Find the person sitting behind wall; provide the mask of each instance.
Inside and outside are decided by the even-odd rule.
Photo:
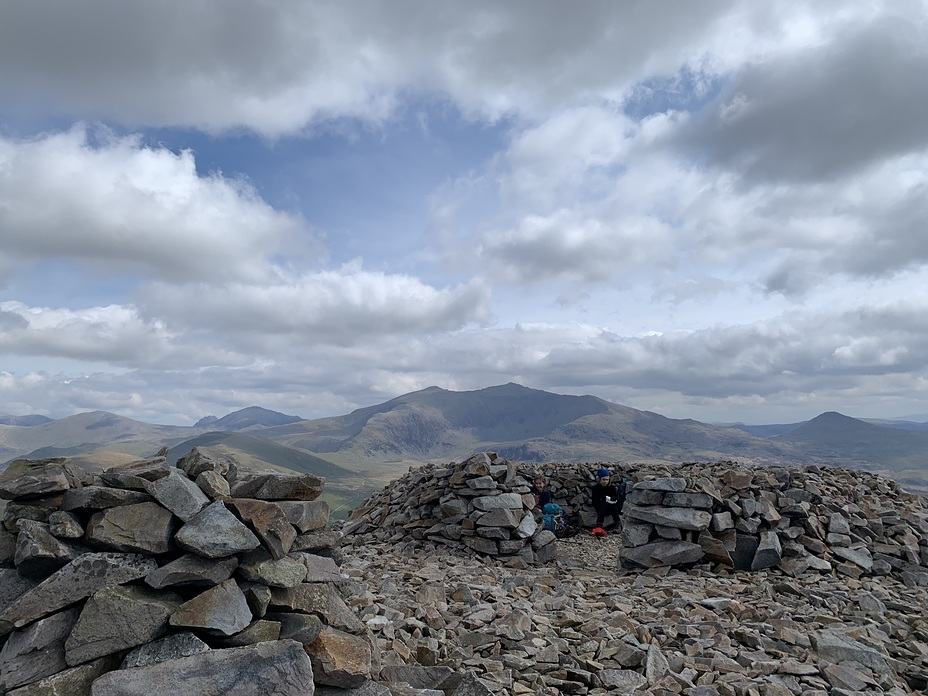
[[[531,488],[531,492],[535,498],[535,509],[542,509],[545,504],[552,502],[552,495],[550,491],[547,487],[547,479],[542,475],[537,475]]]
[[[602,468],[597,471],[597,481],[592,488],[592,503],[597,515],[596,527],[608,530],[614,530],[619,523],[625,496],[621,494],[619,487],[611,483],[611,473],[606,469]],[[606,517],[612,517],[612,524],[604,527]]]

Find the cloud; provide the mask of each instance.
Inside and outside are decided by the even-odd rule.
[[[277,273],[268,259],[288,242],[311,236],[307,224],[299,217],[272,209],[245,181],[225,179],[220,173],[199,176],[192,153],[143,146],[139,137],[116,137],[103,132],[101,144],[94,146],[87,127],[77,126],[66,132],[45,134],[28,140],[0,139],[0,238],[5,256],[26,260],[77,259],[104,269],[107,274],[142,273],[154,278],[268,280]]]
[[[0,34],[0,87],[19,103],[38,104],[87,118],[112,117],[129,126],[187,126],[217,132],[244,127],[269,136],[292,133],[339,116],[381,122],[395,110],[399,94],[426,91],[452,101],[462,112],[493,120],[509,114],[540,114],[584,94],[616,93],[644,72],[673,73],[707,42],[731,46],[732,22],[751,34],[750,11],[731,12],[734,2],[681,5],[663,0],[640,5],[596,0],[585,4],[583,13],[553,0],[507,2],[423,3],[404,0],[386,5],[376,1],[303,3],[296,0],[257,4],[243,0],[207,0],[182,6],[91,0],[78,6],[68,2],[26,3],[6,10]]]
[[[928,109],[928,82],[923,77],[928,71],[928,12],[916,2],[889,4],[881,16],[865,23],[843,22],[828,30],[828,37],[803,49],[750,61],[728,77],[719,96],[673,136],[674,147],[686,147],[707,164],[737,171],[744,187],[768,181],[822,182],[844,177],[885,160],[928,147],[928,121],[922,116]]]

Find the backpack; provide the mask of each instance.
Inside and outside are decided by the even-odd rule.
[[[548,503],[542,507],[542,520],[543,528],[554,533],[557,538],[563,538],[570,536],[571,530],[567,516],[564,510],[560,505],[553,503]]]

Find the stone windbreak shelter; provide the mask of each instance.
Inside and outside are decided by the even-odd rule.
[[[793,576],[806,572],[838,572],[849,576],[898,574],[910,583],[928,584],[928,513],[921,498],[904,492],[897,484],[867,472],[815,467],[745,467],[732,461],[699,464],[612,466],[616,474],[632,473],[622,523],[622,548],[618,562],[626,568],[683,567],[705,564],[712,570],[758,570],[777,567]],[[547,562],[557,556],[555,535],[541,528],[529,485],[538,472],[548,477],[554,501],[562,505],[582,527],[590,528],[595,517],[589,498],[599,464],[518,465],[492,453],[479,453],[460,463],[424,466],[411,471],[357,508],[342,529],[346,535],[396,541],[410,537],[497,557],[514,567]]]

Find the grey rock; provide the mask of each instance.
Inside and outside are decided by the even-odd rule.
[[[630,519],[642,522],[648,522],[658,525],[698,531],[707,529],[711,520],[711,516],[709,512],[687,508],[683,508],[656,506],[644,507],[632,505],[625,505],[625,513]]]
[[[170,592],[157,592],[147,588],[131,586],[104,587],[88,599],[65,644],[66,662],[72,666],[143,644],[159,638],[167,629],[169,616],[181,605],[180,597]]]
[[[27,497],[44,496],[63,492],[73,487],[81,485],[80,475],[84,472],[78,472],[69,464],[67,458],[51,458],[40,460],[16,460],[10,463],[0,475],[0,497],[10,500]]]
[[[810,633],[809,638],[820,659],[836,664],[848,661],[857,663],[877,672],[890,672],[891,669],[886,656],[877,650],[838,631],[823,630]]]
[[[527,539],[533,536],[538,529],[538,523],[534,515],[531,511],[526,511],[523,515],[515,531],[516,535],[520,538]]]
[[[174,538],[179,547],[206,558],[219,558],[254,549],[260,545],[260,541],[254,533],[229,511],[221,501],[216,501],[205,508],[195,517],[183,525]]]
[[[664,494],[662,503],[664,506],[677,507],[689,507],[710,510],[713,506],[713,501],[712,497],[704,493],[672,492]]]
[[[330,506],[326,501],[318,500],[310,501],[277,501],[277,505],[281,508],[290,524],[294,526],[300,534],[312,531],[323,529],[327,526],[330,513]]]
[[[656,479],[640,481],[634,484],[633,490],[650,490],[670,492],[683,492],[686,487],[686,479],[678,477],[664,477]]]
[[[303,564],[306,569],[306,575],[305,582],[311,583],[324,582],[339,582],[345,579],[338,566],[332,558],[317,555],[303,552],[295,552],[290,554],[291,557],[296,559]]]
[[[645,567],[653,567],[669,565],[676,565],[697,562],[703,558],[703,551],[700,545],[689,542],[679,541],[656,541],[637,547],[624,548],[621,553],[621,559]]]
[[[15,628],[20,627],[91,595],[104,587],[122,584],[141,578],[157,567],[155,560],[136,554],[125,554],[110,552],[97,553],[85,553],[17,599],[0,614],[0,636]]]
[[[127,552],[137,552],[149,554],[165,553],[171,550],[171,539],[176,526],[173,516],[168,510],[153,502],[147,502],[111,508],[94,514],[87,524],[86,537],[89,542],[104,548]]]
[[[275,559],[283,559],[289,551],[297,535],[295,529],[289,522],[282,509],[275,503],[258,500],[232,498],[226,502],[227,507],[252,528]]]
[[[115,488],[130,489],[144,491],[147,483],[158,479],[169,474],[171,469],[164,457],[156,457],[151,459],[138,461],[112,467],[101,474],[101,478],[104,483]]]
[[[322,630],[316,640],[304,647],[312,663],[314,679],[317,683],[344,688],[358,687],[368,681],[371,676],[371,646],[365,639],[327,627]]]
[[[239,586],[246,598],[248,605],[251,610],[254,617],[264,617],[270,604],[271,598],[271,589],[266,585],[244,581],[240,581]]]
[[[230,490],[228,482],[223,476],[215,471],[202,471],[196,478],[195,482],[200,489],[206,496],[212,500],[223,500],[230,498]]]
[[[57,538],[70,539],[80,539],[84,534],[84,530],[82,525],[75,515],[69,512],[59,510],[54,512],[49,515],[48,523],[50,533]]]
[[[103,674],[118,668],[119,664],[118,658],[114,656],[108,656],[79,666],[63,670],[34,682],[8,692],[7,696],[90,696],[93,681]]]
[[[277,696],[311,696],[314,692],[312,665],[302,646],[294,641],[273,641],[238,648],[220,649],[137,668],[120,670],[103,675],[93,683],[92,696],[151,696],[153,683],[161,693],[192,694],[199,696],[255,696],[259,694],[273,694]]]
[[[61,510],[65,511],[80,510],[102,510],[119,506],[151,502],[152,498],[146,493],[135,490],[121,489],[95,485],[69,490],[64,494],[61,504]]]
[[[178,585],[193,585],[212,586],[220,584],[230,578],[240,563],[236,556],[216,559],[207,559],[195,554],[186,554],[154,570],[145,577],[145,582],[150,586],[156,589]]]
[[[19,573],[24,576],[36,579],[43,579],[76,558],[87,550],[75,545],[61,541],[52,535],[49,529],[49,525],[30,520],[21,520],[19,524],[19,533],[17,537],[14,562]]]
[[[605,687],[616,690],[617,693],[623,693],[630,694],[637,691],[646,685],[648,681],[644,675],[634,670],[622,669],[604,669],[599,671],[598,676]]]
[[[238,571],[239,575],[246,580],[272,587],[279,587],[284,588],[297,586],[306,579],[307,567],[300,559],[288,557],[276,559],[265,549],[260,547],[243,555]]]
[[[21,576],[15,569],[5,568],[0,568],[0,612],[4,611],[13,603],[26,593],[37,585],[38,581]]]
[[[182,472],[176,469],[172,469],[168,475],[146,484],[146,491],[165,508],[169,510],[176,516],[185,522],[190,520],[211,502],[202,490]]]
[[[477,497],[473,499],[472,503],[475,508],[482,511],[487,511],[500,509],[521,510],[523,506],[522,496],[517,493],[503,493],[498,495],[484,496]]]
[[[128,652],[123,660],[121,668],[126,669],[146,666],[193,655],[208,651],[210,647],[193,633],[188,630],[169,634],[164,637],[137,647]]]
[[[231,647],[238,647],[271,641],[276,641],[280,639],[281,625],[279,622],[263,619],[258,619],[250,624],[247,628],[240,632],[230,636],[215,639],[215,643],[220,647],[228,648]]]
[[[207,447],[195,447],[187,454],[177,460],[177,468],[186,473],[190,478],[195,479],[203,472],[213,472],[224,477],[235,465],[234,458],[215,449]]]
[[[170,625],[185,628],[199,629],[213,635],[229,636],[245,629],[252,621],[252,613],[243,593],[234,580],[230,579],[219,585],[205,591],[182,604],[170,617]]]
[[[476,522],[477,526],[492,527],[499,527],[507,529],[516,529],[521,521],[521,515],[520,511],[506,508],[497,508],[484,513]]]
[[[368,680],[358,687],[344,688],[322,685],[316,685],[315,696],[394,696],[388,687],[378,682]]]
[[[300,551],[317,552],[339,546],[342,542],[343,538],[342,533],[329,529],[300,534],[294,541],[291,547],[291,551]]]
[[[305,645],[311,643],[317,638],[323,627],[322,620],[316,615],[293,613],[282,613],[270,612],[264,617],[280,624],[280,639],[291,639]]]
[[[323,491],[325,479],[309,474],[294,474],[260,473],[244,472],[238,468],[233,479],[231,471],[229,477],[231,496],[238,498],[251,498],[268,501],[295,500],[315,500]]]
[[[21,686],[61,671],[67,668],[64,646],[67,637],[79,614],[79,609],[72,608],[41,619],[12,633],[0,651],[0,691]]]
[[[774,567],[780,563],[782,556],[782,547],[776,532],[770,531],[761,532],[758,545],[751,563],[751,570],[757,571],[766,568]]]
[[[871,571],[873,566],[873,558],[870,552],[866,547],[861,546],[852,548],[838,547],[832,548],[833,554],[838,557],[851,562],[857,565],[865,571]]]
[[[304,613],[315,613],[321,616],[328,625],[354,633],[364,633],[366,627],[354,614],[337,591],[329,583],[304,583],[291,588],[271,588],[271,608],[278,610],[287,609]]]
[[[11,533],[0,527],[0,565],[6,564],[12,561],[15,554],[16,539],[16,535]],[[1,501],[5,503],[7,501]]]

